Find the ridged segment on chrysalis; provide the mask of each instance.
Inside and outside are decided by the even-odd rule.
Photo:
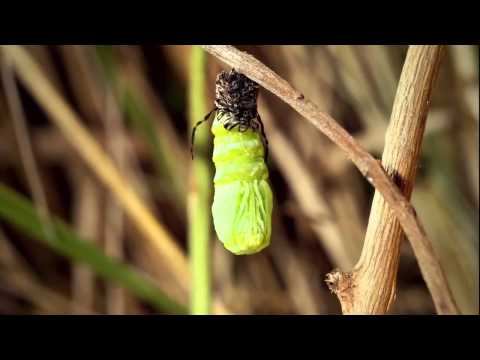
[[[225,117],[230,115],[217,112],[211,128],[214,138],[214,144],[213,159],[216,169],[214,180],[215,189],[212,210],[214,226],[219,239],[227,249],[237,255],[243,255],[257,253],[270,244],[273,201],[272,191],[268,182],[268,170],[264,158],[264,147],[259,132],[251,129],[242,132],[237,128],[230,130],[224,128]]]
[[[268,169],[265,163],[265,159],[268,155],[268,142],[260,116],[257,111],[257,100],[259,85],[234,69],[223,71],[217,76],[215,92],[215,107],[200,121],[192,128],[191,147],[192,159],[194,155],[193,146],[197,127],[210,119],[212,113],[216,113],[212,126],[212,132],[214,136],[214,146],[213,159],[216,169],[214,181],[214,201],[212,207],[214,224],[219,240],[224,244],[225,248],[238,255],[254,254],[268,246],[270,242],[273,201],[272,191],[268,182]]]

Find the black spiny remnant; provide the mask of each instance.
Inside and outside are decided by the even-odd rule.
[[[257,101],[259,85],[234,69],[228,71],[223,71],[217,76],[216,85],[216,93],[215,106],[221,112],[230,115],[224,123],[224,127],[229,130],[239,125],[239,131],[245,131],[249,128],[256,130],[258,125],[255,120],[257,116]]]
[[[217,76],[216,83],[216,89],[215,108],[208,113],[203,120],[199,121],[194,127],[192,132],[191,147],[191,153],[193,159],[193,147],[196,128],[202,123],[210,118],[211,114],[218,111],[218,120],[223,122],[224,128],[230,131],[238,126],[238,131],[243,132],[249,129],[256,131],[260,128],[265,148],[265,157],[268,158],[268,141],[265,134],[263,124],[257,110],[257,100],[259,89],[259,85],[249,78],[233,69],[229,71],[223,71]]]

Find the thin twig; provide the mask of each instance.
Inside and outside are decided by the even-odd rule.
[[[456,309],[445,277],[436,258],[430,241],[427,237],[423,227],[419,220],[413,207],[399,189],[392,181],[379,162],[360,146],[355,139],[328,114],[322,111],[313,103],[305,98],[303,94],[295,89],[285,80],[252,56],[231,46],[223,45],[202,45],[204,49],[210,53],[255,81],[288,104],[309,121],[345,152],[350,159],[367,179],[384,198],[399,221],[404,231],[410,240],[425,280],[433,298],[439,313],[456,313]]]

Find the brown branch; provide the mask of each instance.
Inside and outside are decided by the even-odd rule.
[[[337,121],[328,114],[322,111],[313,103],[305,98],[303,94],[296,90],[285,80],[252,56],[231,46],[219,45],[203,45],[204,49],[229,65],[235,68],[280,98],[308,120],[338,146],[343,150],[360,171],[382,196],[400,223],[411,243],[420,266],[423,275],[439,313],[456,313],[457,311],[445,277],[436,258],[431,244],[419,220],[413,207],[389,177],[379,162],[360,146],[351,135],[340,126]]]
[[[388,173],[395,181],[406,197],[410,199],[416,174],[432,89],[441,58],[441,46],[412,46],[408,52],[399,83],[391,116],[390,125],[387,132],[382,162]],[[382,196],[376,191],[373,201],[364,245],[361,256],[354,270],[345,278],[345,274],[337,272],[329,276],[338,285],[345,281],[353,285],[345,287],[341,285],[335,289],[342,305],[343,312],[347,314],[385,314],[389,309],[395,297],[396,279],[400,255],[400,246],[403,236],[402,228]],[[412,242],[415,252],[430,261],[429,272],[434,272],[434,279],[440,279],[444,277],[440,266],[434,257],[432,248],[424,249]],[[451,295],[447,287],[438,289],[445,291],[443,296],[434,298],[438,313],[457,313],[456,307]]]

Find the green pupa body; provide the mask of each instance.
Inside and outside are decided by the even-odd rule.
[[[272,191],[268,182],[268,170],[264,158],[264,149],[260,134],[251,129],[241,132],[236,128],[229,130],[225,129],[217,111],[211,130],[214,136],[214,142],[213,159],[216,169],[214,180],[214,199],[212,207],[214,226],[219,239],[229,251],[237,255],[245,255],[259,252],[270,244],[273,201]]]

